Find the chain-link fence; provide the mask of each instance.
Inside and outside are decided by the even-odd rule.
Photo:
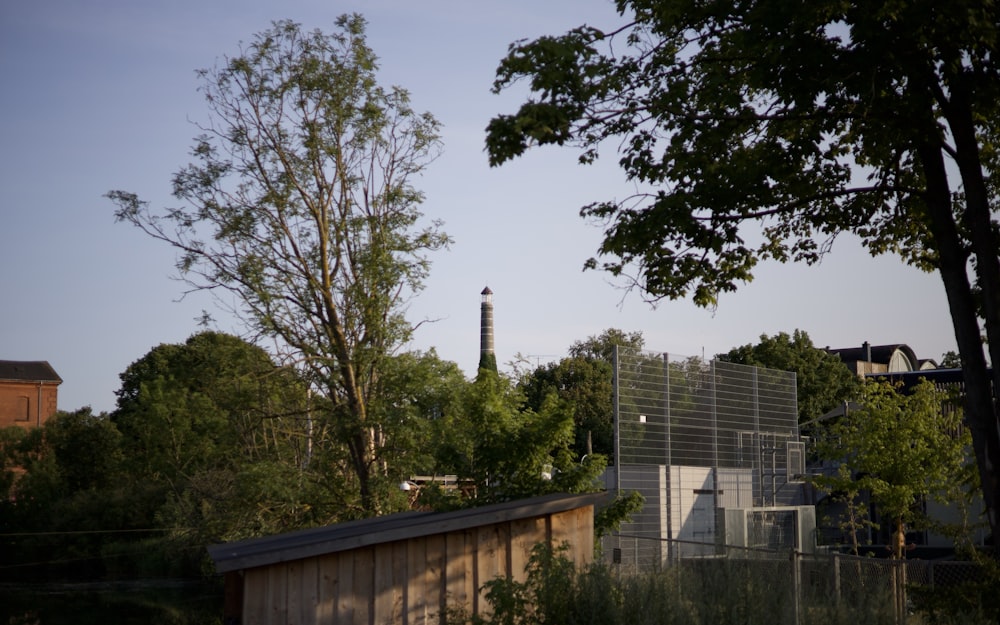
[[[983,581],[983,569],[975,563],[950,561],[896,560],[854,556],[837,553],[803,553],[794,549],[779,550],[671,540],[654,540],[644,536],[617,534],[602,537],[601,557],[617,574],[635,576],[669,573],[675,577],[681,603],[721,599],[741,590],[749,592],[775,612],[775,623],[794,623],[817,622],[817,615],[856,609],[874,617],[874,622],[923,622],[910,617],[925,608],[929,597]],[[713,595],[713,587],[723,594]]]

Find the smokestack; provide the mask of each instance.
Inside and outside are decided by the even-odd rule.
[[[497,373],[498,369],[494,352],[494,333],[492,292],[487,286],[481,293],[482,297],[481,308],[481,333],[479,371],[486,370]]]
[[[481,308],[481,333],[480,354],[481,358],[485,355],[494,353],[494,339],[492,291],[489,287],[485,287],[481,293],[482,297]]]

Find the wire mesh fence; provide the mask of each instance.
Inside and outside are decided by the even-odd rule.
[[[766,467],[773,461],[784,467],[785,458],[774,455],[786,453],[789,443],[798,442],[796,391],[794,373],[691,357],[680,357],[658,352],[619,350],[615,365],[615,384],[619,449],[616,456],[621,464],[642,465],[673,465],[752,469]]]
[[[839,614],[856,610],[865,615],[865,621],[890,623],[925,622],[915,617],[928,597],[936,591],[949,592],[964,585],[981,583],[984,578],[983,569],[976,563],[949,561],[895,560],[855,556],[838,553],[803,553],[794,549],[780,550],[672,540],[655,540],[644,536],[616,534],[601,538],[602,560],[619,575],[636,577],[653,574],[669,573],[675,579],[681,602],[695,602],[732,597],[734,591],[752,593],[755,601],[762,602],[774,613],[774,623],[823,622],[824,615]]]

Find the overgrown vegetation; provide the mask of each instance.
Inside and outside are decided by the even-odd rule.
[[[279,366],[266,351],[239,338],[216,332],[201,332],[181,344],[158,345],[124,371],[115,411],[94,415],[89,408],[57,413],[39,429],[0,429],[0,576],[9,581],[189,577],[212,572],[204,548],[209,544],[268,535],[365,517],[345,441],[314,408],[324,399],[309,395],[307,379],[292,367]],[[552,392],[539,410],[531,410],[518,386],[507,377],[485,370],[470,382],[455,365],[430,353],[401,353],[383,363],[382,392],[369,398],[370,416],[386,425],[384,446],[395,458],[377,482],[385,513],[420,507],[440,510],[475,506],[557,492],[588,492],[600,489],[598,478],[607,463],[600,453],[581,458],[572,450],[574,427],[571,405]],[[412,475],[448,475],[463,487],[452,491],[426,489],[416,501],[398,485]],[[642,503],[637,494],[618,498],[599,514],[598,531],[613,527]]]
[[[940,533],[950,533],[958,548],[971,548],[970,496],[978,490],[977,475],[971,462],[972,454],[969,432],[963,427],[962,412],[951,395],[923,379],[906,394],[890,383],[870,381],[863,385],[861,406],[816,429],[817,451],[820,458],[839,464],[835,471],[815,476],[812,481],[831,495],[831,499],[841,505],[841,526],[854,554],[860,553],[859,532],[869,526],[889,536],[892,558],[904,558],[906,531],[931,529]],[[961,512],[964,525],[950,528],[926,514],[923,504],[932,501],[949,505]],[[873,519],[866,517],[870,502],[876,505],[879,518]]]
[[[456,605],[445,614],[447,625],[532,625],[557,624],[628,625],[707,625],[746,624],[887,625],[897,623],[889,588],[873,585],[840,597],[821,585],[804,578],[797,596],[787,559],[767,560],[693,559],[659,571],[628,575],[601,561],[582,569],[575,569],[561,551],[538,546],[529,563],[525,582],[498,578],[486,584],[489,609],[477,616]],[[969,585],[962,597],[939,592],[936,604],[926,601],[921,605],[928,609],[909,614],[908,622],[965,625],[995,623],[999,612],[985,601],[990,593],[983,587]]]

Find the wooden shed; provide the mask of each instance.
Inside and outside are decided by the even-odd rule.
[[[594,508],[603,494],[551,495],[447,513],[409,512],[208,547],[217,571],[226,575],[225,623],[250,625],[325,624],[382,625],[386,624],[421,625],[440,623],[446,606],[459,606],[474,614],[489,611],[482,585],[500,575],[521,581],[532,550],[539,543],[570,546],[565,555],[579,566],[592,562],[594,549]]]

